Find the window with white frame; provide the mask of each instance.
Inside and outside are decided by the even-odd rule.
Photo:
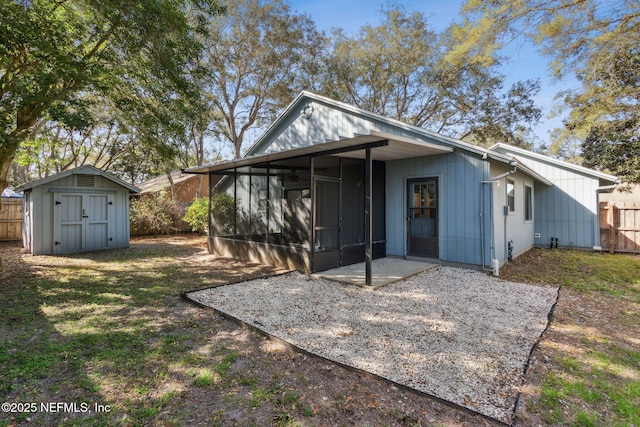
[[[507,184],[506,188],[507,194],[507,203],[509,212],[514,212],[515,210],[515,184],[513,180],[511,180],[507,179]]]
[[[525,221],[533,221],[533,190],[531,186],[525,184],[524,189],[524,209]]]

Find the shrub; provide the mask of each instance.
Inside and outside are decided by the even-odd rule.
[[[234,197],[222,192],[213,192],[211,196],[211,209],[212,219],[214,222],[213,227],[216,234],[222,234],[227,235],[233,233],[233,227],[235,211]],[[187,208],[186,213],[183,219],[191,226],[192,230],[202,233],[206,232],[208,221],[209,200],[207,197],[196,199],[191,206]]]
[[[208,215],[209,199],[205,197],[195,199],[193,203],[187,208],[183,220],[189,224],[192,231],[202,233],[202,234],[206,233],[208,222]]]
[[[168,193],[163,190],[157,195],[144,195],[138,198],[130,200],[130,218],[131,234],[135,235],[150,234],[170,234],[178,231],[177,225],[180,220],[182,214],[181,209],[177,203],[171,199]]]

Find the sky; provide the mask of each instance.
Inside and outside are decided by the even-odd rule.
[[[577,87],[576,79],[569,78],[559,81],[555,81],[548,70],[548,60],[540,54],[532,44],[524,40],[516,40],[505,47],[502,52],[510,59],[499,71],[507,77],[507,87],[518,80],[540,79],[541,91],[534,99],[543,112],[543,116],[539,124],[533,130],[537,138],[536,145],[550,143],[549,131],[562,125],[562,116],[548,118],[554,107],[554,97],[560,90]],[[348,34],[355,34],[364,24],[379,25],[382,15],[380,11],[385,2],[376,0],[288,0],[288,4],[297,12],[306,14],[312,18],[319,30],[330,32],[332,28],[341,28]],[[415,11],[423,13],[429,20],[432,29],[438,32],[445,29],[457,19],[460,8],[463,4],[463,0],[395,0],[394,3],[402,6],[410,13]]]

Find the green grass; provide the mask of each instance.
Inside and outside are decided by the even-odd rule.
[[[568,287],[581,292],[600,292],[618,298],[628,299],[640,304],[640,256],[627,256],[618,254],[598,253],[583,251],[559,250],[539,250],[535,253],[544,259],[541,264],[549,268],[540,268],[525,275],[527,280],[551,284],[556,284]]]
[[[635,344],[640,336],[640,313],[637,305],[640,301],[640,257],[559,250],[537,250],[530,259],[519,262],[533,262],[546,267],[534,269],[528,276],[527,280],[560,285],[585,296],[585,303],[577,303],[576,313],[563,313],[562,319],[555,321],[552,326],[562,338],[562,344],[554,353],[555,367],[545,377],[540,387],[539,408],[529,408],[534,412],[538,412],[543,420],[550,425],[599,426],[603,425],[624,426],[640,425],[640,351]],[[589,310],[589,304],[595,304],[603,313],[600,322],[589,319],[588,327],[581,323],[580,317],[593,315]],[[606,329],[602,329],[600,323],[606,323]],[[614,329],[614,335],[606,332]]]
[[[0,315],[0,392],[6,401],[20,402],[81,401],[112,405],[112,412],[76,418],[65,413],[33,416],[30,425],[142,425],[152,423],[165,408],[177,405],[178,392],[191,385],[201,389],[213,386],[241,354],[239,350],[225,345],[213,346],[211,354],[194,351],[206,344],[207,336],[200,330],[197,320],[182,321],[175,315],[190,305],[180,299],[180,292],[213,284],[217,279],[204,275],[192,275],[193,266],[186,265],[178,258],[195,252],[193,248],[159,245],[142,251],[126,250],[65,257],[26,257],[23,262],[21,275],[13,276],[11,283],[0,288],[3,305]],[[0,427],[25,418],[24,414],[0,414]]]

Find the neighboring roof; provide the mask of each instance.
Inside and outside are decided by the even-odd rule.
[[[154,193],[159,191],[170,186],[170,182],[166,174],[161,175],[137,184],[137,186],[140,190],[140,194],[150,193]],[[182,171],[171,171],[171,177],[174,184],[180,183],[187,180],[195,178],[195,176],[188,174],[183,174]]]
[[[203,173],[218,172],[240,167],[254,165],[306,156],[330,153],[343,157],[356,158],[365,158],[365,147],[375,147],[372,151],[372,160],[385,160],[383,161],[412,157],[448,153],[454,150],[449,147],[378,132],[371,132],[371,135],[361,135],[345,139],[272,153],[244,157],[239,159],[222,161],[199,167],[186,168],[185,173]]]
[[[108,173],[89,165],[85,165],[72,169],[34,181],[20,185],[16,189],[16,191],[22,191],[31,189],[54,181],[66,177],[73,175],[99,175],[109,180],[126,188],[133,193],[138,193],[140,189]]]
[[[517,147],[502,143],[498,143],[489,148],[491,150],[500,152],[512,156],[517,160],[519,156],[527,157],[539,161],[574,171],[583,174],[589,175],[595,178],[615,183],[618,181],[618,177],[581,166],[540,154]]]
[[[21,198],[23,197],[23,193],[14,191],[13,187],[8,187],[2,191],[2,193],[1,197],[4,198]]]

